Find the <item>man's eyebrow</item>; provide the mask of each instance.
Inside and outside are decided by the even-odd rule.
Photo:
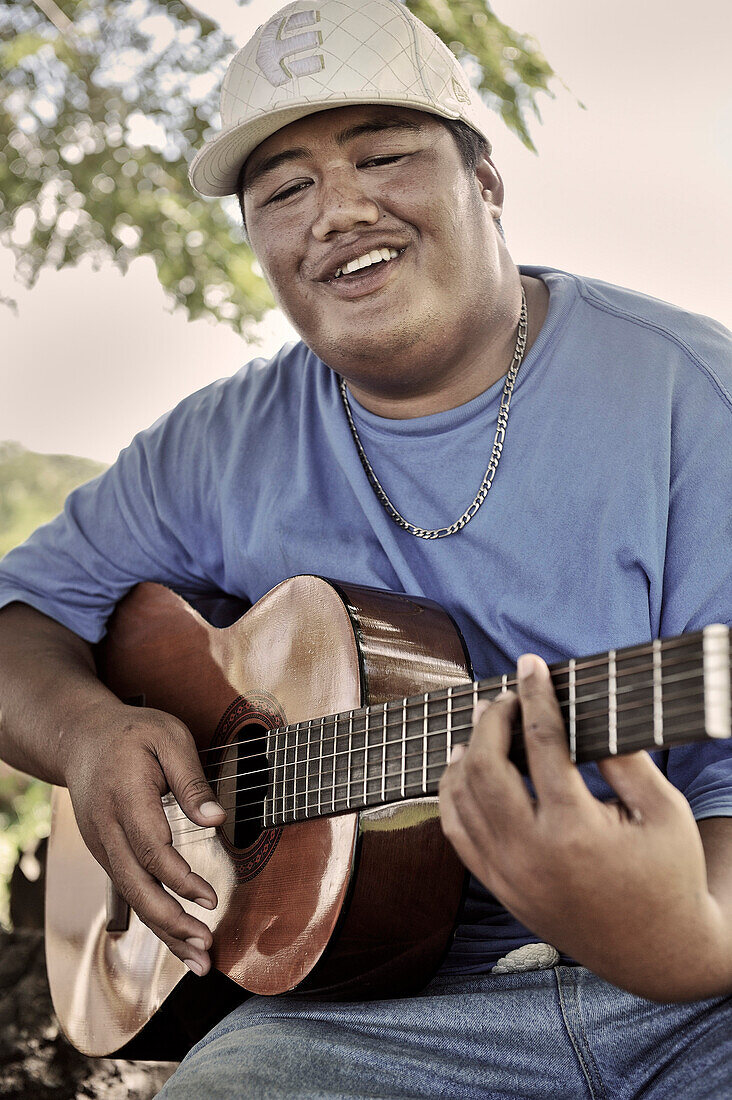
[[[340,146],[359,136],[377,133],[384,130],[393,129],[401,129],[416,133],[421,133],[423,129],[421,125],[404,118],[396,117],[368,120],[346,128],[338,133],[335,139]]]
[[[264,159],[252,168],[246,167],[244,175],[243,191],[250,189],[256,180],[265,174],[271,172],[282,164],[295,159],[306,158],[310,155],[308,150],[303,147],[294,147],[280,152]]]
[[[335,139],[338,145],[342,146],[360,136],[379,133],[385,130],[399,129],[417,133],[422,132],[422,127],[418,124],[406,119],[396,117],[392,118],[369,120],[347,127],[336,134]],[[306,147],[294,147],[267,157],[250,169],[246,169],[244,174],[243,191],[249,190],[258,179],[287,162],[298,159],[307,159],[311,153]]]

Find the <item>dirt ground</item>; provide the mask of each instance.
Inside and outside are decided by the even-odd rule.
[[[107,1059],[90,1059],[78,1053],[63,1036],[53,1013],[46,975],[42,930],[20,928],[10,932],[0,931],[0,1097],[16,1100],[76,1100],[81,1097],[102,1100],[152,1100],[177,1065],[170,1062],[136,1062]]]

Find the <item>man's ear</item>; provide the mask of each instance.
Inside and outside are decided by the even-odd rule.
[[[504,187],[502,178],[489,156],[482,156],[476,167],[476,176],[483,200],[489,206],[492,217],[499,221],[503,210],[504,196]]]

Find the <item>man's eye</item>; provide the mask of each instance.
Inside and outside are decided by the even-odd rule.
[[[403,154],[394,154],[392,155],[383,155],[372,157],[363,162],[365,166],[381,166],[390,164],[402,159]]]
[[[268,203],[275,203],[280,202],[290,197],[309,185],[307,181],[299,181],[272,196],[268,201]]]

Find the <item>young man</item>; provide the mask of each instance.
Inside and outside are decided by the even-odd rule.
[[[3,750],[10,763],[69,787],[83,837],[138,914],[198,974],[208,969],[211,933],[167,892],[214,907],[215,894],[172,847],[159,796],[170,787],[192,822],[213,826],[223,821],[186,729],[167,715],[121,705],[95,678],[90,648],[120,597],[140,579],[159,580],[192,597],[216,590],[256,600],[286,576],[311,572],[437,599],[462,628],[478,677],[512,671],[521,654],[519,698],[508,692],[482,713],[468,751],[453,760],[441,785],[442,826],[474,878],[453,948],[435,981],[417,998],[336,1005],[298,998],[251,998],[195,1049],[164,1090],[165,1096],[519,1096],[708,1097],[732,1088],[732,758],[727,741],[625,757],[578,769],[570,763],[561,715],[543,663],[731,622],[729,426],[732,409],[729,335],[720,326],[619,288],[546,269],[516,269],[499,227],[504,187],[490,157],[485,121],[458,63],[428,30],[393,0],[298,0],[273,17],[233,59],[221,95],[225,129],[195,158],[191,180],[205,195],[239,193],[249,237],[266,277],[304,342],[195,395],[135,441],[105,476],[71,496],[64,516],[6,558],[3,569],[0,665]],[[508,761],[508,733],[521,708],[532,789]]]

